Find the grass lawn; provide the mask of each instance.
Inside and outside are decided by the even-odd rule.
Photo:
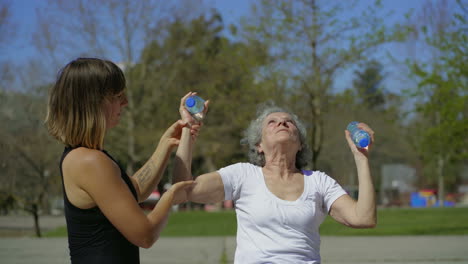
[[[321,235],[345,236],[380,236],[403,235],[468,235],[468,208],[440,208],[402,209],[397,208],[393,209],[378,209],[378,224],[376,228],[372,229],[352,229],[339,224],[330,217],[326,219],[320,228]],[[179,212],[171,214],[168,224],[161,235],[174,237],[183,236],[236,236],[236,219],[234,211],[211,212],[195,211]],[[62,227],[45,234],[46,237],[66,236],[66,228]]]
[[[468,208],[429,208],[407,209],[391,208],[393,209],[382,209],[378,210],[377,228],[371,229],[353,229],[339,224],[329,216],[320,227],[320,233],[323,235],[334,235],[338,236],[355,235],[383,236],[400,235],[468,235]]]

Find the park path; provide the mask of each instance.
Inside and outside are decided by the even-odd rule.
[[[468,236],[398,236],[394,237],[322,237],[322,254],[323,264],[367,264],[374,263],[429,264],[455,264],[468,263]],[[141,257],[141,264],[209,264],[232,263],[235,249],[235,237],[201,237],[169,238],[163,237],[150,249],[140,249]],[[24,238],[0,238],[0,259],[2,264],[58,264],[69,263],[67,244],[66,238],[49,238],[43,239],[23,237]]]
[[[468,263],[468,235],[462,236],[397,236],[375,237],[342,237],[326,236],[322,237],[321,252],[323,264],[368,264],[372,263],[419,264],[455,264]],[[150,249],[140,249],[141,257],[141,264],[153,264],[157,263],[164,264],[209,264],[232,263],[236,245],[235,237],[187,237],[177,238],[163,237]],[[0,237],[0,264],[58,264],[69,263],[67,243],[66,238],[35,238],[27,237]],[[7,229],[22,230],[27,228],[31,221],[23,217],[0,217],[0,231]],[[41,225],[45,230],[65,225],[64,217],[46,217],[41,219]]]

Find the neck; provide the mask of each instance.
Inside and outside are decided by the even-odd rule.
[[[265,162],[264,169],[275,174],[277,174],[281,176],[282,177],[290,175],[299,171],[296,167],[295,165],[296,161],[295,158],[296,154],[280,153],[274,153],[270,155],[265,154]]]

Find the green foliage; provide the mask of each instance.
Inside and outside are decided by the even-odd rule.
[[[2,179],[0,183],[0,192],[15,200],[15,205],[29,212],[33,211],[36,204],[43,210],[48,211],[47,198],[57,194],[61,189],[57,165],[60,153],[60,147],[49,135],[44,125],[45,111],[44,96],[29,93],[9,92],[2,92],[0,96],[2,100],[0,107],[0,122],[3,124],[0,129],[0,145],[2,150],[0,154],[0,166]]]
[[[259,3],[259,8],[255,10],[255,18],[244,23],[248,39],[256,39],[266,44],[272,59],[265,70],[267,76],[275,76],[268,80],[283,88],[284,101],[305,121],[308,128],[308,143],[313,152],[312,168],[319,168],[317,162],[321,154],[327,135],[336,131],[326,130],[328,120],[324,116],[333,109],[329,99],[333,98],[332,87],[335,78],[340,71],[372,56],[373,51],[382,44],[390,42],[403,40],[405,30],[398,26],[388,27],[384,21],[384,17],[377,15],[381,7],[379,1],[366,7],[364,11],[355,12],[355,5],[349,2],[303,1],[266,0]]]
[[[355,73],[356,78],[353,81],[353,87],[355,91],[357,102],[362,107],[366,107],[370,110],[384,110],[385,106],[384,88],[382,86],[382,81],[384,80],[384,76],[382,75],[383,67],[379,62],[375,60],[371,60],[371,61],[363,63],[363,67],[362,71],[356,70]]]
[[[424,163],[427,172],[432,172],[427,175],[432,176],[436,166],[447,164],[442,169],[446,179],[450,180],[451,173],[447,173],[460,162],[466,161],[468,157],[468,141],[466,136],[468,132],[468,124],[466,120],[468,112],[468,67],[466,63],[468,56],[467,21],[459,14],[452,17],[451,25],[443,30],[438,30],[436,35],[430,35],[428,30],[423,27],[422,32],[427,43],[438,56],[426,63],[410,62],[409,67],[414,77],[418,82],[418,88],[408,92],[413,98],[417,98],[419,102],[416,106],[416,111],[419,115],[414,124],[415,146]]]
[[[40,64],[28,63],[32,68],[18,65],[18,69],[28,69],[23,74],[25,93],[12,95],[3,92],[11,81],[16,65],[0,64],[0,91],[2,127],[0,131],[2,152],[0,165],[3,171],[2,190],[15,186],[25,193],[39,182],[33,174],[46,168],[54,176],[49,178],[54,192],[61,191],[56,162],[60,147],[47,136],[42,124],[45,106],[45,96],[29,89],[36,80],[51,80],[58,69],[57,64],[63,65],[70,58],[81,56],[104,56],[125,66],[130,104],[120,125],[109,132],[105,146],[123,164],[138,169],[154,150],[162,133],[179,118],[178,110],[181,97],[189,91],[195,91],[212,103],[194,151],[193,174],[198,175],[238,161],[246,161],[245,150],[239,144],[243,132],[254,115],[257,105],[268,100],[289,108],[300,116],[307,125],[310,145],[314,151],[313,166],[330,174],[344,184],[355,184],[354,165],[342,131],[350,120],[358,120],[370,124],[377,134],[377,141],[372,152],[372,173],[377,179],[381,164],[392,162],[413,162],[417,154],[425,161],[425,170],[433,172],[435,154],[448,154],[445,174],[452,175],[456,164],[467,158],[467,53],[466,14],[455,14],[454,23],[444,35],[433,38],[431,29],[421,28],[424,36],[440,55],[436,64],[412,63],[411,69],[420,82],[419,88],[410,93],[422,103],[417,105],[418,114],[410,123],[408,135],[401,135],[400,111],[403,97],[383,91],[380,82],[384,78],[379,61],[362,66],[361,61],[372,61],[377,48],[386,43],[405,40],[410,29],[398,23],[391,25],[385,22],[390,13],[382,14],[380,1],[363,9],[358,9],[355,1],[296,1],[274,0],[257,2],[252,14],[245,19],[242,26],[224,25],[222,17],[215,11],[194,12],[187,1],[173,5],[174,13],[165,11],[160,2],[146,1],[136,4],[127,0],[100,4],[89,2],[48,2],[38,13],[42,27],[35,31],[35,47],[42,52],[37,59]],[[356,93],[350,90],[338,94],[332,91],[333,84],[344,70],[357,67],[354,85]],[[49,70],[54,74],[31,73],[34,69]],[[28,179],[22,186],[17,174]],[[229,38],[224,35],[227,30],[235,37]],[[440,122],[434,126],[437,112]],[[109,15],[120,19],[108,20]]]
[[[142,162],[154,149],[154,145],[147,143],[157,139],[169,125],[180,118],[178,110],[181,97],[190,91],[196,91],[202,97],[211,101],[208,114],[205,120],[201,135],[197,140],[197,148],[194,154],[194,161],[200,161],[202,166],[194,166],[196,174],[213,170],[244,158],[243,151],[239,146],[242,133],[255,110],[255,106],[269,94],[268,90],[255,82],[255,74],[267,59],[263,47],[257,42],[245,43],[233,42],[220,35],[223,29],[221,18],[216,12],[207,17],[203,16],[188,22],[176,21],[167,27],[165,37],[154,41],[143,50],[140,62],[129,69],[128,74],[132,80],[131,88],[134,98],[134,106],[131,110],[136,123],[137,147]]]
[[[344,133],[347,124],[352,121],[359,121],[370,125],[376,134],[375,142],[370,153],[371,161],[371,170],[376,188],[380,186],[381,165],[392,163],[413,163],[416,159],[402,125],[401,119],[400,108],[403,97],[385,90],[381,83],[384,78],[384,69],[377,60],[367,63],[359,64],[362,68],[356,69],[353,81],[353,86],[348,89],[327,98],[329,105],[329,110],[323,115],[326,121],[324,125],[326,131],[330,131],[324,139],[323,148],[330,151],[324,151],[319,160],[321,165],[319,170],[324,170],[335,178],[344,186],[357,188],[358,181],[354,170],[350,169],[354,167],[354,161],[345,140]]]

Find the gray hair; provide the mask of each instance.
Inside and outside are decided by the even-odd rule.
[[[266,103],[258,108],[256,117],[244,132],[245,137],[241,140],[241,144],[248,145],[248,154],[249,160],[252,164],[263,167],[265,164],[265,158],[264,153],[260,153],[257,148],[261,141],[262,137],[262,125],[264,120],[269,114],[279,112],[289,114],[298,129],[300,142],[302,149],[296,153],[296,167],[299,169],[304,169],[308,164],[311,157],[311,151],[306,142],[306,138],[307,134],[305,126],[295,114],[290,111],[270,103]]]

